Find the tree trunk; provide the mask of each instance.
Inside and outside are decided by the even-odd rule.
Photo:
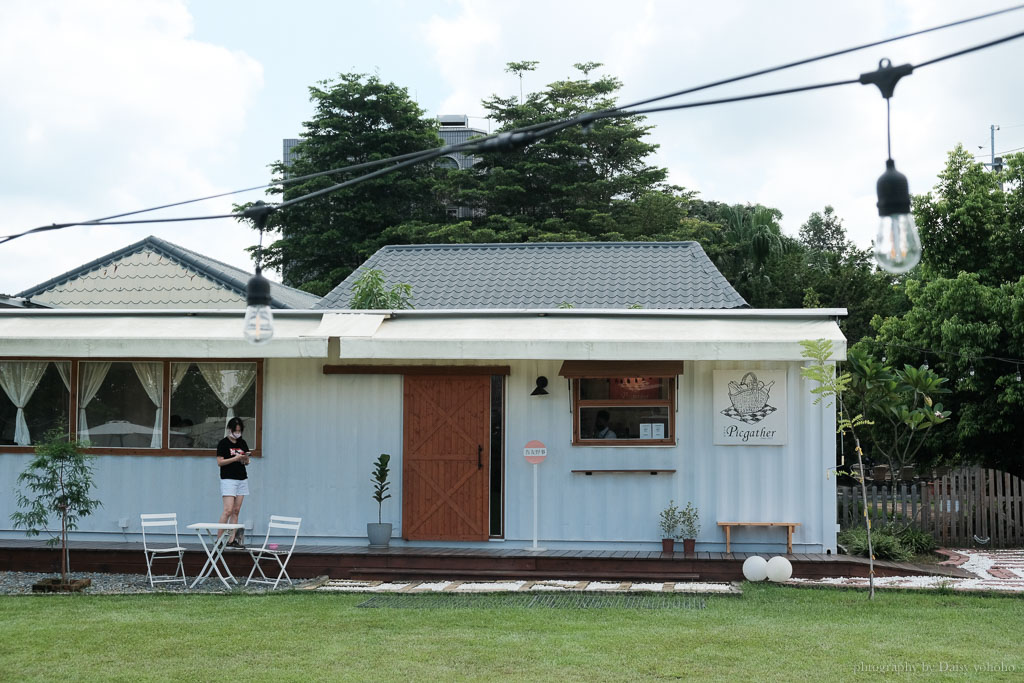
[[[862,474],[860,480],[863,507],[866,524],[869,555],[869,599],[874,599],[874,559],[871,530],[871,522],[867,500],[866,481]],[[861,473],[863,472],[862,450],[859,439],[854,431],[850,429],[855,442],[855,451],[857,455],[858,463]]]

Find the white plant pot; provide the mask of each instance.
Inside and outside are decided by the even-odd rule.
[[[370,547],[383,548],[388,547],[392,533],[392,523],[367,523],[367,533]]]

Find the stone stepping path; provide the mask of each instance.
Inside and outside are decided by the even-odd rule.
[[[384,581],[328,580],[309,588],[326,592],[388,593],[458,593],[536,592],[641,593],[670,593],[738,595],[742,592],[737,583],[705,582],[640,582],[540,580],[480,581],[437,580],[431,581]],[[991,591],[1024,593],[1024,549],[987,550],[958,549],[938,551],[951,558],[941,564],[959,567],[973,574],[975,578],[958,578],[935,576],[875,577],[876,588],[917,589],[952,589],[960,591]],[[791,579],[787,584],[801,586],[836,586],[867,588],[869,579],[861,577],[833,577],[818,579]]]
[[[736,595],[741,594],[740,587],[731,583],[673,582],[639,582],[540,580],[482,581],[371,581],[332,579],[316,587],[316,591],[331,592],[385,593],[455,593],[542,592],[639,593],[644,592],[698,594],[713,594]]]
[[[974,574],[976,578],[958,578],[935,576],[889,577],[876,577],[874,586],[884,588],[919,589],[949,588],[964,591],[992,591],[1024,593],[1024,549],[989,550],[957,549],[938,551],[951,558],[939,564],[955,566]],[[866,588],[869,584],[868,579],[860,577],[835,577],[820,579],[793,579],[789,583],[796,585],[829,585]]]

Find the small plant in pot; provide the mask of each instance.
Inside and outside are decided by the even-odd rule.
[[[662,551],[665,553],[674,553],[674,547],[675,539],[679,538],[680,514],[679,509],[672,500],[666,508],[660,512],[659,525],[662,535]]]
[[[699,510],[693,506],[691,502],[687,502],[686,506],[678,511],[678,517],[680,532],[684,545],[684,553],[692,555],[695,551],[695,540],[700,530],[700,521]]]
[[[370,547],[386,548],[389,544],[392,532],[392,523],[382,523],[382,502],[392,496],[387,492],[390,485],[388,480],[390,455],[383,452],[377,459],[371,481],[374,485],[373,499],[378,503],[378,523],[367,523],[367,532]]]

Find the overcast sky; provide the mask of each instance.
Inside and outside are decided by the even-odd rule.
[[[307,86],[344,72],[365,72],[406,87],[428,113],[482,115],[481,98],[519,93],[518,79],[503,70],[508,61],[539,60],[540,68],[524,79],[527,91],[572,75],[573,62],[602,61],[600,72],[621,78],[623,103],[1009,6],[1010,1],[783,2],[577,1],[368,0],[363,2],[240,0],[92,0],[81,2],[4,0],[0,25],[0,152],[3,156],[0,235],[56,222],[87,219],[264,183],[270,179],[268,165],[281,157],[281,138],[299,136],[310,111]],[[782,209],[784,230],[793,235],[812,212],[832,204],[855,242],[867,247],[876,227],[874,184],[886,158],[884,101],[874,86],[855,85],[770,99],[653,115],[651,140],[660,146],[655,162],[669,168],[671,181],[697,191],[704,199],[735,203],[757,202]],[[916,194],[931,190],[950,150],[959,143],[988,160],[991,124],[997,124],[995,152],[1024,148],[1024,39],[921,69],[899,83],[892,102],[894,158]],[[252,271],[245,247],[255,243],[255,234],[227,219],[196,223],[75,228],[25,237],[0,246],[0,293],[15,293],[152,234]],[[855,78],[888,56],[894,64],[915,63],[1024,29],[1023,11],[700,94],[700,98]],[[208,201],[164,216],[227,213],[232,199]],[[472,124],[487,129],[487,121],[472,117]],[[251,193],[234,201],[253,200],[263,195]]]

